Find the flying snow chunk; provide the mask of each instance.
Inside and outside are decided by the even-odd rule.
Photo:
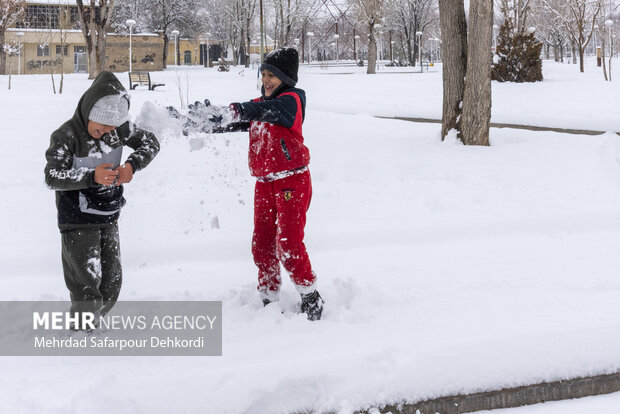
[[[135,122],[137,126],[153,133],[158,137],[163,136],[165,132],[175,135],[181,135],[182,131],[182,122],[169,116],[168,111],[164,108],[158,106],[151,102],[145,102],[142,107],[140,112]]]

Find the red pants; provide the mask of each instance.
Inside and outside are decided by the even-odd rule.
[[[280,269],[280,260],[289,274],[299,293],[305,294],[310,293],[314,290],[315,276],[312,270],[309,258],[303,241],[306,218],[306,213],[309,207],[312,195],[312,185],[309,171],[269,182],[256,182],[255,191],[254,214],[254,230],[252,244],[252,251],[255,263],[259,269],[258,284],[258,289],[263,299],[277,300],[281,284]]]

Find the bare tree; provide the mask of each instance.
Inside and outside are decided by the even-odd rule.
[[[8,44],[4,44],[0,45],[2,50],[7,56],[14,56],[18,54],[20,49],[21,45],[15,44],[16,43]],[[11,63],[11,59],[9,59],[8,64],[8,87],[9,91],[11,89],[12,71]]]
[[[491,110],[491,67],[492,57],[491,52],[493,17],[493,2],[486,0],[470,0],[469,20],[469,31],[466,24],[463,0],[439,0],[440,16],[443,40],[442,45],[444,88],[444,103],[442,121],[442,134],[444,138],[451,129],[456,129],[465,145],[489,145],[489,134]]]
[[[59,17],[58,22],[61,54],[60,55],[60,75],[59,94],[63,94],[64,80],[64,59],[68,54],[67,31],[71,29],[73,24],[71,20],[71,14],[70,7],[65,4],[63,5],[59,0]]]
[[[4,74],[6,71],[6,59],[7,53],[4,47],[5,43],[5,35],[6,29],[14,24],[17,20],[23,16],[24,8],[24,4],[22,0],[0,0],[0,74]]]
[[[566,0],[560,1],[542,0],[544,5],[549,11],[557,16],[558,20],[565,28],[570,37],[571,42],[576,48],[579,54],[580,71],[584,73],[584,60],[585,50],[593,35],[597,19],[603,4],[603,0]]]
[[[83,0],[77,0],[78,12],[81,24],[82,31],[85,41],[88,55],[89,79],[95,78],[101,72],[105,66],[106,35],[110,27],[110,18],[114,8],[115,0],[90,0],[89,4],[85,8]]]
[[[419,55],[418,50],[420,46],[417,42],[422,39],[415,34],[420,31],[426,34],[428,28],[437,24],[438,17],[437,0],[388,0],[386,13],[389,25],[401,40],[407,59],[411,65],[415,66],[416,59]]]
[[[368,32],[368,63],[367,74],[376,74],[377,49],[375,34],[375,27],[383,16],[385,5],[385,0],[353,0],[358,19],[366,28]]]
[[[527,29],[527,20],[532,10],[533,0],[494,0],[500,12],[505,19],[509,19],[511,21],[516,33],[523,33],[523,31]]]
[[[251,22],[255,13],[256,5],[256,0],[234,0],[229,2],[225,10],[227,11],[229,24],[228,33],[229,40],[233,47],[233,59],[235,63],[243,64],[245,67],[249,67],[249,49],[251,41]]]
[[[563,62],[564,54],[564,49],[569,42],[565,26],[563,24],[563,19],[556,13],[553,10],[559,2],[565,0],[547,0],[546,3],[540,0],[533,4],[533,8],[531,16],[537,29],[537,37],[545,44],[546,56],[549,59],[549,49],[553,47],[554,59],[557,62]],[[554,4],[553,8],[549,7],[549,4]]]

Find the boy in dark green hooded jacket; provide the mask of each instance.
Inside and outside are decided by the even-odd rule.
[[[92,312],[96,314],[105,314],[113,307],[119,295],[122,281],[122,274],[117,219],[125,202],[122,185],[131,181],[134,173],[146,167],[159,152],[159,143],[153,134],[138,128],[128,122],[129,100],[125,89],[113,73],[103,71],[81,98],[73,117],[66,122],[51,135],[50,145],[46,153],[45,181],[50,188],[56,190],[56,203],[62,242],[62,260],[65,282],[72,300],[71,312]],[[124,145],[134,150],[123,165],[120,164]]]

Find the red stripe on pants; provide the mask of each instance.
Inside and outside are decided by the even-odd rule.
[[[305,172],[270,182],[256,182],[254,208],[254,230],[252,244],[252,251],[255,263],[259,271],[258,290],[265,292],[278,292],[281,285],[280,268],[280,260],[296,286],[310,286],[314,284],[315,278],[305,246],[303,242],[306,219],[306,213],[309,207],[312,195],[312,186],[309,170]]]

